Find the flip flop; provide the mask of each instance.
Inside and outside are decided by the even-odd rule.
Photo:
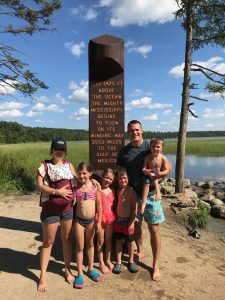
[[[138,268],[137,264],[133,263],[128,263],[128,270],[132,273],[137,273],[138,272]]]
[[[120,274],[122,269],[122,265],[120,264],[115,264],[113,270],[111,271],[115,274]]]
[[[190,229],[189,230],[188,236],[189,235],[195,238],[195,239],[199,239],[201,235],[197,232],[197,230],[193,227],[194,228]]]
[[[84,287],[84,282],[83,275],[78,275],[75,280],[74,283],[74,288],[81,289]]]
[[[91,270],[90,269],[88,273],[90,277],[93,281],[98,282],[102,279],[102,276],[94,269]]]

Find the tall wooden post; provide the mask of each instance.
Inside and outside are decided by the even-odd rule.
[[[124,146],[124,42],[122,39],[108,35],[105,35],[91,39],[89,43],[89,159],[95,171],[100,171],[108,167],[115,169],[116,161],[119,150]]]

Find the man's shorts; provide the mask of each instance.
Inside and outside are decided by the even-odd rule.
[[[74,219],[73,218],[73,206],[69,211],[63,212],[59,214],[51,214],[47,213],[43,208],[40,215],[40,219],[42,223],[47,224],[51,224],[58,223],[62,221],[66,221]]]
[[[162,207],[161,200],[154,201],[154,195],[149,195],[147,198],[146,206],[145,209],[144,214],[140,215],[141,214],[137,215],[137,221],[141,221],[144,219],[145,222],[149,224],[158,224],[163,222],[164,220],[165,222],[165,218]]]
[[[125,241],[130,242],[134,241],[135,239],[134,234],[134,230],[128,230],[128,227],[130,222],[130,218],[126,218],[116,217],[116,220],[114,221],[113,230],[114,232],[113,237],[116,239],[125,239]]]

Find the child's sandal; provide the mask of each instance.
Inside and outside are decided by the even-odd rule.
[[[133,263],[128,263],[128,270],[132,273],[137,273],[138,272],[138,268],[137,264]]]
[[[74,288],[81,289],[84,287],[84,282],[83,275],[78,275],[75,280],[74,283]]]
[[[115,264],[113,270],[111,271],[115,274],[120,274],[122,269],[122,265],[120,264]]]
[[[94,269],[91,270],[90,269],[88,273],[90,277],[93,281],[98,282],[102,279],[102,276]]]

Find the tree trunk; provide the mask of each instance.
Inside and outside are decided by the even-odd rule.
[[[180,117],[180,123],[178,136],[177,151],[176,161],[175,176],[176,181],[175,190],[176,193],[184,193],[184,183],[185,155],[186,137],[187,133],[188,113],[189,106],[190,90],[191,69],[192,53],[192,11],[193,1],[187,1],[186,14],[186,37],[185,58],[184,77],[183,82],[182,101]]]

